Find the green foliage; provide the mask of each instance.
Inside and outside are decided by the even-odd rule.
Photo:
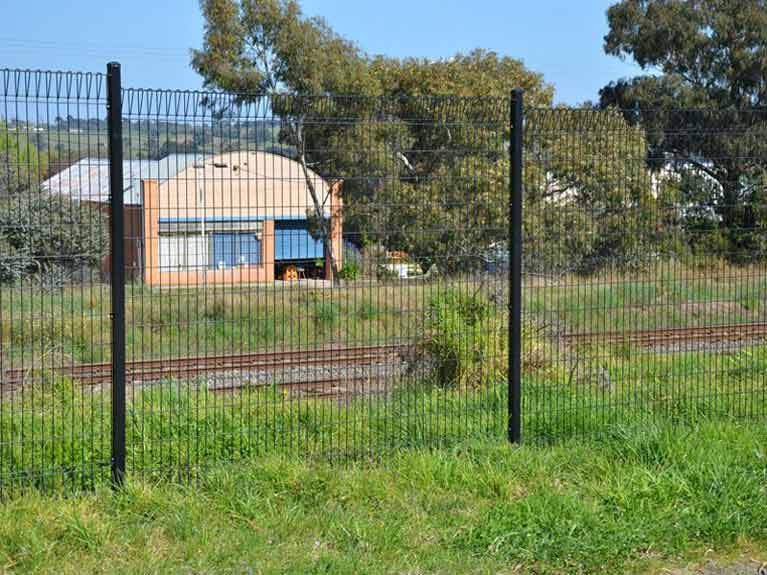
[[[440,61],[372,57],[332,31],[322,19],[304,17],[297,3],[291,0],[207,0],[202,3],[207,23],[204,47],[194,53],[193,64],[211,86],[254,95],[281,90],[289,95],[273,99],[273,109],[283,120],[282,137],[316,172],[343,180],[344,229],[363,245],[376,241],[388,249],[406,251],[426,270],[436,263],[444,273],[479,270],[483,254],[507,238],[508,186],[509,94],[512,88],[523,87],[529,107],[550,106],[554,89],[516,60],[479,49]],[[526,187],[528,212],[538,210],[541,218],[528,221],[529,243],[542,249],[538,263],[554,262],[560,269],[590,272],[609,267],[630,267],[660,249],[651,217],[656,207],[643,169],[635,169],[646,151],[643,131],[632,127],[616,112],[593,110],[586,116],[560,109],[549,115],[531,112],[529,132],[537,138],[528,157]],[[558,201],[550,180],[561,190],[577,191],[559,214],[544,214]],[[486,98],[438,102],[428,97],[445,94]],[[375,98],[312,98],[318,94],[356,94]],[[322,220],[315,217],[313,237],[323,238]],[[322,123],[305,122],[306,117],[323,116]],[[549,235],[561,238],[558,244],[546,241]]]
[[[615,56],[632,58],[643,68],[661,72],[612,83],[601,91],[601,106],[616,106],[625,110],[626,119],[645,128],[648,140],[648,158],[655,169],[684,166],[692,174],[681,178],[678,217],[686,230],[688,243],[694,244],[702,230],[704,243],[736,263],[763,260],[767,255],[767,214],[765,193],[767,145],[767,117],[764,113],[767,97],[763,80],[767,71],[767,42],[763,33],[767,22],[767,6],[760,0],[725,2],[717,0],[676,1],[654,0],[622,0],[608,10],[610,30],[605,39],[605,52]],[[700,206],[708,207],[709,212],[702,215]]]
[[[487,385],[501,381],[507,368],[507,343],[505,326],[497,309],[480,293],[469,294],[455,289],[433,296],[429,304],[427,327],[421,347],[422,353],[433,363],[436,381],[441,387],[462,389]]]
[[[18,249],[15,245],[11,243],[4,237],[0,235],[0,284],[11,284],[25,277],[30,269],[34,266],[34,258],[28,254],[25,250]]]
[[[273,109],[283,120],[282,138],[319,174],[343,179],[344,230],[358,237],[361,246],[375,240],[389,249],[406,250],[426,268],[437,259],[446,271],[465,270],[478,260],[473,255],[505,236],[507,200],[504,183],[509,168],[503,141],[508,139],[508,96],[512,88],[524,87],[531,105],[549,105],[553,90],[519,61],[480,49],[437,62],[417,59],[400,60],[368,55],[333,31],[320,18],[306,18],[294,0],[204,0],[202,4],[207,25],[203,49],[194,52],[193,65],[210,86],[237,91],[244,99],[280,90],[289,96],[273,98]],[[442,105],[422,96],[449,94],[497,97]],[[379,96],[386,98],[312,98],[320,94]],[[327,120],[319,124],[304,120],[318,114]],[[327,230],[319,230],[315,237],[323,237]]]
[[[339,273],[339,277],[342,279],[351,281],[355,280],[359,278],[361,274],[361,270],[360,265],[353,261],[345,261]]]
[[[525,202],[523,229],[527,270],[534,272],[559,272],[594,273],[604,269],[636,269],[667,249],[674,236],[674,227],[667,224],[662,207],[666,197],[653,192],[650,178],[645,167],[646,143],[644,130],[627,122],[616,110],[572,110],[558,108],[549,110],[533,110],[528,113],[526,127]]]
[[[338,322],[341,315],[337,304],[330,302],[316,302],[314,308],[314,319],[317,324],[323,327],[328,328],[335,326]]]
[[[108,249],[108,230],[105,216],[95,208],[83,203],[75,202],[61,196],[55,196],[41,190],[20,193],[12,198],[4,200],[0,206],[0,259],[3,263],[0,269],[0,281],[7,283],[26,277],[34,276],[46,283],[60,283],[67,280],[73,273],[98,265]]]
[[[0,508],[0,551],[10,569],[24,573],[96,573],[110,566],[124,573],[330,573],[339,575],[409,573],[613,574],[671,572],[697,572],[690,560],[710,561],[735,550],[746,559],[742,573],[756,573],[767,536],[764,482],[765,434],[761,426],[709,425],[680,430],[661,425],[634,426],[600,442],[572,442],[560,447],[508,446],[500,441],[463,443],[450,450],[413,450],[394,453],[381,462],[361,462],[345,465],[272,456],[260,457],[254,463],[209,468],[205,477],[185,484],[158,482],[130,476],[125,488],[117,493],[105,488],[77,497],[50,497],[34,492],[5,500]]]
[[[48,159],[46,154],[38,150],[25,134],[10,130],[7,124],[0,120],[0,198],[14,195],[24,190],[34,189],[46,174],[48,169]]]
[[[357,313],[359,318],[365,321],[369,321],[378,318],[381,313],[380,307],[370,301],[364,301],[360,306]]]

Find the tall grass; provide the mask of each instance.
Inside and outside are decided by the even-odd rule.
[[[751,541],[748,558],[766,560],[762,543],[767,540],[767,436],[763,427],[705,423],[683,430],[663,424],[623,428],[599,441],[570,441],[555,447],[511,447],[498,441],[460,442],[447,451],[415,450],[394,452],[384,461],[353,461],[341,466],[270,455],[239,465],[211,469],[199,482],[179,484],[146,482],[133,478],[120,493],[103,488],[86,497],[53,499],[33,493],[6,501],[0,508],[0,557],[9,573],[314,573],[353,574],[427,573],[610,574],[676,572],[675,567],[697,557],[715,558]]]
[[[449,446],[469,438],[500,437],[505,427],[505,393],[501,383],[463,393],[430,386],[415,379],[405,379],[382,395],[324,399],[293,398],[289,391],[269,385],[224,392],[211,390],[201,383],[175,381],[128,389],[127,434],[129,475],[149,477],[187,477],[204,468],[223,463],[254,460],[269,453],[343,460],[379,457],[398,448]],[[64,487],[89,488],[108,480],[110,454],[110,391],[93,391],[60,377],[49,377],[43,383],[0,401],[0,475],[9,487],[15,484],[32,484],[45,489]]]
[[[446,290],[468,290],[477,288],[475,281],[452,280],[404,283],[384,285],[350,284],[329,289],[308,288],[303,286],[233,286],[212,288],[160,290],[137,285],[127,285],[126,322],[128,359],[169,357],[306,347],[329,344],[363,345],[376,342],[415,340],[421,337],[426,319],[428,300]],[[26,288],[0,288],[0,358],[5,366],[35,366],[108,361],[110,356],[110,290],[105,284],[43,291]],[[501,316],[506,312],[499,308],[493,312]]]
[[[507,389],[503,377],[478,386],[445,386],[417,371],[357,395],[324,399],[308,397],[274,386],[245,387],[234,391],[217,391],[200,382],[173,381],[128,389],[127,429],[129,473],[134,476],[189,476],[204,468],[228,462],[252,461],[270,454],[345,460],[376,457],[401,448],[450,447],[465,441],[505,437],[507,422]],[[570,381],[556,379],[557,368],[547,366],[526,374],[523,389],[523,433],[529,443],[560,443],[578,435],[610,440],[623,430],[673,425],[682,430],[711,421],[758,422],[767,412],[767,392],[763,375],[767,367],[767,352],[752,356],[743,351],[742,359],[732,358],[731,378],[712,379],[704,370],[709,364],[706,355],[689,355],[683,364],[669,357],[638,367],[631,364],[609,366],[612,379],[608,388],[599,379]],[[45,488],[63,485],[88,488],[108,479],[110,423],[109,389],[86,388],[60,377],[47,377],[36,386],[20,389],[0,400],[0,476],[9,484],[33,483]]]
[[[702,269],[687,267],[676,261],[660,262],[643,272],[612,271],[592,276],[567,276],[545,279],[529,278],[523,290],[524,298],[523,308],[530,316],[552,325],[558,325],[573,332],[651,329],[657,328],[762,321],[767,320],[767,273],[763,266],[748,266],[740,267],[724,265]]]

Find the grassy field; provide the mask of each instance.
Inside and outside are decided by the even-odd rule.
[[[484,292],[502,287],[502,283],[482,284],[474,279],[448,281],[350,285],[325,289],[301,285],[224,287],[209,289],[185,289],[159,290],[133,284],[126,288],[127,355],[129,359],[188,356],[292,348],[329,344],[355,345],[416,339],[422,335],[429,301],[447,291]],[[4,367],[52,365],[108,361],[110,354],[110,291],[108,285],[96,285],[43,291],[38,288],[0,288],[0,344]],[[499,318],[504,317],[505,309],[499,305]]]
[[[724,349],[650,350],[624,346],[564,345],[555,333],[759,320],[767,289],[758,270],[684,271],[657,269],[657,273],[529,283],[525,291],[523,411],[524,447],[505,444],[507,393],[504,373],[482,368],[486,356],[460,384],[445,385],[427,364],[399,376],[388,387],[337,400],[295,396],[276,386],[248,387],[225,393],[208,388],[205,381],[171,381],[127,390],[128,487],[116,496],[109,492],[110,389],[84,386],[41,369],[33,384],[4,394],[0,402],[0,472],[7,501],[0,509],[0,568],[6,572],[213,573],[672,573],[682,575],[687,561],[719,554],[758,554],[767,540],[767,378],[767,346],[757,341]],[[476,291],[478,283],[456,281],[394,285],[354,285],[330,289],[256,287],[156,291],[128,285],[128,358],[217,353],[325,344],[407,340],[423,342],[424,328],[435,320],[434,296]],[[4,366],[100,361],[108,358],[109,292],[104,286],[47,291],[0,290],[0,334]],[[482,292],[503,325],[504,284],[484,285]],[[487,323],[476,327],[444,347],[449,354],[481,338]],[[39,493],[63,486],[90,492],[77,498],[57,498]],[[495,353],[505,358],[505,340],[497,338]],[[456,319],[448,307],[442,326]],[[14,497],[20,484],[34,489]]]
[[[289,348],[336,343],[356,344],[417,339],[422,333],[429,302],[434,296],[451,289],[474,291],[481,285],[476,277],[422,283],[354,284],[326,289],[299,287],[252,286],[206,289],[154,290],[134,283],[127,287],[127,356],[134,359]],[[695,270],[669,262],[642,273],[579,277],[567,276],[550,281],[532,277],[525,280],[523,305],[526,322],[545,334],[632,330],[763,321],[767,321],[767,270],[757,267],[738,268],[726,266]],[[109,357],[109,287],[100,284],[44,291],[33,287],[0,288],[0,356],[5,366],[107,361]],[[500,277],[483,285],[482,291],[496,300],[500,319],[505,313],[506,280]],[[551,357],[564,356],[561,349],[550,352]]]
[[[686,563],[739,552],[743,560],[766,559],[767,525],[767,435],[763,427],[720,423],[680,429],[659,425],[620,428],[599,441],[571,441],[556,447],[511,447],[500,441],[458,443],[446,451],[412,450],[390,454],[383,462],[360,461],[339,466],[271,455],[249,464],[212,470],[199,482],[188,486],[132,480],[124,491],[114,495],[104,488],[78,498],[56,499],[30,493],[0,505],[0,568],[9,573],[367,573],[637,574],[684,573]]]
[[[758,341],[723,349],[707,347],[672,352],[619,345],[567,345],[552,336],[556,326],[570,332],[594,330],[592,315],[601,317],[599,329],[626,329],[636,326],[752,321],[762,313],[764,284],[757,269],[748,268],[699,271],[664,268],[653,274],[591,278],[563,278],[557,283],[528,284],[526,290],[523,359],[523,424],[528,441],[558,442],[574,436],[603,436],[621,425],[650,425],[660,422],[694,424],[703,419],[762,420],[767,414],[767,345]],[[433,368],[416,362],[408,373],[394,376],[384,388],[342,400],[292,397],[288,391],[274,387],[247,388],[231,393],[211,392],[204,381],[169,381],[159,385],[128,389],[129,459],[133,474],[179,474],[199,463],[212,464],[274,453],[350,457],[405,447],[449,447],[467,439],[502,436],[506,425],[505,338],[497,337],[480,360],[471,359],[489,323],[472,330],[445,324],[455,340],[436,350],[445,366],[461,355],[474,365],[459,385],[436,380]],[[328,344],[358,344],[399,341],[422,342],[433,315],[432,299],[450,292],[475,292],[481,284],[454,280],[380,285],[354,284],[325,289],[244,286],[211,290],[153,290],[137,285],[127,286],[128,359],[291,348]],[[110,397],[108,389],[86,388],[41,370],[34,384],[3,395],[0,405],[0,477],[50,483],[42,471],[53,467],[56,477],[76,486],[97,483],[107,475]],[[0,337],[3,365],[47,366],[109,359],[109,292],[105,286],[40,293],[6,288],[0,292]],[[481,291],[493,307],[496,327],[504,328],[504,283],[485,284]],[[673,315],[670,308],[693,305],[702,315]],[[485,367],[490,358],[504,369]]]
[[[633,273],[606,273],[590,277],[569,276],[553,279],[529,278],[525,286],[525,312],[537,320],[569,332],[615,331],[761,321],[767,321],[767,270],[762,266],[736,267],[724,264],[698,269],[686,267],[676,261],[659,262],[651,269]]]
[[[675,262],[666,262],[641,273],[615,273],[586,278],[567,276],[554,280],[530,279],[525,290],[525,319],[527,323],[525,386],[531,436],[555,437],[567,428],[573,434],[588,433],[630,418],[651,422],[658,418],[689,420],[705,414],[710,417],[758,418],[767,416],[767,346],[759,339],[727,345],[712,343],[651,348],[599,342],[569,344],[557,338],[559,334],[625,331],[761,322],[767,320],[767,272],[761,267],[712,266],[704,269],[688,269]]]

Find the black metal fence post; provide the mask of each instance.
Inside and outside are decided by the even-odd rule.
[[[126,403],[125,380],[126,342],[125,333],[125,262],[124,229],[123,166],[121,80],[119,63],[112,62],[107,65],[107,95],[110,179],[110,261],[112,338],[111,343],[112,373],[112,406],[111,469],[113,486],[121,486],[124,480],[126,464],[126,440],[125,419]]]
[[[508,436],[511,443],[521,442],[521,313],[522,287],[521,282],[522,250],[522,181],[523,159],[522,155],[523,139],[523,90],[514,89],[510,100],[511,110],[510,175],[510,223],[509,238],[510,270],[509,329],[508,413]]]

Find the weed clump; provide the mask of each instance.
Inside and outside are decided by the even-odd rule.
[[[456,290],[450,290],[432,297],[429,303],[425,334],[419,350],[420,358],[428,361],[435,381],[440,387],[457,388],[479,387],[505,379],[507,371],[507,330],[503,316],[495,306],[480,293],[467,293]]]

